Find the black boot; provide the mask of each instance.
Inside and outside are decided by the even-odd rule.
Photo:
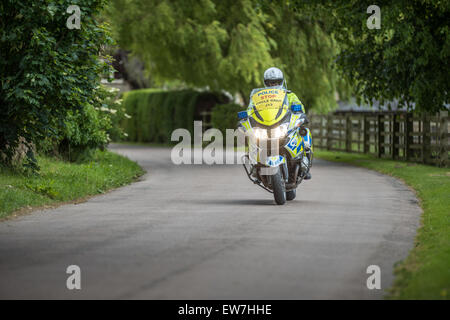
[[[312,177],[310,172],[309,171],[305,174],[304,179],[305,180],[310,180]]]

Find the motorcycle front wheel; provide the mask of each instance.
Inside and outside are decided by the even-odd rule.
[[[276,175],[275,173],[272,177],[272,185],[275,202],[279,205],[281,205],[285,204],[286,200],[286,196],[285,183],[280,169],[278,169]]]

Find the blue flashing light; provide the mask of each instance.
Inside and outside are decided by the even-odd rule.
[[[238,112],[238,118],[240,119],[244,119],[248,118],[248,114],[247,111],[242,111]]]

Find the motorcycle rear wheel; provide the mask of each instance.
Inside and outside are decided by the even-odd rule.
[[[285,182],[282,176],[281,170],[279,169],[276,174],[275,173],[272,177],[272,185],[275,202],[279,205],[281,205],[285,204],[286,200]]]

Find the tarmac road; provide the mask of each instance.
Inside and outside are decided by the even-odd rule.
[[[302,183],[297,191],[297,199],[282,206],[275,205],[272,194],[252,185],[239,165],[173,165],[170,160],[170,149],[115,145],[112,149],[139,162],[148,172],[141,181],[89,200],[82,204],[62,206],[56,209],[38,211],[28,215],[0,223],[0,298],[35,298],[192,299],[380,299],[393,281],[393,264],[404,258],[412,247],[421,212],[414,194],[401,182],[375,172],[347,165],[316,160],[312,169],[313,179]],[[68,290],[66,268],[70,265],[78,265],[81,270],[81,290]],[[366,285],[368,265],[378,265],[381,271],[381,290],[369,290]]]

